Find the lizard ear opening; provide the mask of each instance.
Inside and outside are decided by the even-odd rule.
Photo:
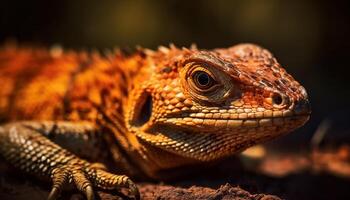
[[[141,126],[148,122],[151,117],[152,113],[152,105],[153,103],[151,94],[147,93],[146,94],[144,97],[145,100],[142,103],[141,101],[140,110],[137,116],[136,115],[135,123],[136,121],[135,125],[140,126]]]

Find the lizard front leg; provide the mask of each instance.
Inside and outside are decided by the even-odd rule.
[[[137,199],[139,199],[139,193],[136,186],[127,176],[121,175],[116,175],[109,173],[97,166],[85,160],[81,159],[74,154],[57,144],[62,142],[63,138],[79,137],[86,138],[93,132],[97,134],[97,130],[91,124],[87,123],[55,122],[15,122],[0,126],[0,153],[8,162],[24,171],[28,172],[41,177],[51,179],[53,186],[48,198],[49,200],[57,199],[63,186],[69,183],[73,183],[77,188],[85,194],[88,200],[94,199],[93,187],[105,189],[118,189],[122,187],[129,188],[130,192]],[[82,144],[78,142],[73,142],[76,146],[72,147],[73,151],[79,149]],[[83,137],[85,133],[87,137]]]

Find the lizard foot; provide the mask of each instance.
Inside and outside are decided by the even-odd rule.
[[[127,176],[121,175],[117,175],[107,172],[103,169],[94,167],[94,165],[82,166],[77,166],[75,165],[71,166],[67,166],[66,165],[56,168],[52,171],[51,176],[53,184],[51,191],[48,197],[48,200],[56,200],[59,196],[62,189],[67,183],[72,183],[76,186],[79,191],[83,192],[87,199],[88,200],[94,200],[94,193],[93,188],[95,187],[110,190],[117,190],[123,188],[128,188],[131,195],[136,199],[140,199],[140,195],[137,186]]]

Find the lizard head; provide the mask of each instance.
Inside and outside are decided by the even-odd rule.
[[[251,146],[271,139],[290,132],[303,125],[309,119],[310,109],[307,93],[304,88],[284,70],[268,50],[252,44],[243,44],[224,49],[199,50],[195,47],[188,49],[179,49],[175,47],[165,48],[163,47],[147,56],[149,72],[137,79],[139,87],[132,90],[129,103],[132,108],[127,118],[129,127],[141,142],[182,157],[195,160],[206,161],[216,160],[233,154]]]

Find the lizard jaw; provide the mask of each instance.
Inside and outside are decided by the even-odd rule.
[[[256,109],[245,110],[249,113],[232,113],[232,110],[227,110],[227,112],[219,111],[215,113],[194,111],[185,113],[174,113],[163,118],[153,119],[153,122],[144,126],[136,132],[136,136],[141,140],[155,147],[182,157],[194,160],[207,161],[215,160],[232,155],[249,147],[254,145],[288,133],[300,127],[306,123],[310,117],[311,111],[310,107],[306,100],[301,103],[297,103],[289,109],[283,110],[278,110]]]
[[[161,125],[150,132],[151,130],[138,131],[136,135],[138,138],[158,148],[189,159],[204,161],[211,161],[226,157],[243,150],[258,143],[260,143],[288,133],[300,127],[309,119],[309,115],[298,115],[300,116],[286,117],[284,118],[280,117],[255,119],[259,121],[260,126],[242,122],[240,126],[230,127],[222,127],[215,130],[210,130],[209,126],[199,129],[189,125],[188,129],[181,125],[182,129],[178,129],[174,128],[174,124],[170,125]],[[266,124],[261,124],[264,119]],[[226,122],[232,120],[225,120]]]

